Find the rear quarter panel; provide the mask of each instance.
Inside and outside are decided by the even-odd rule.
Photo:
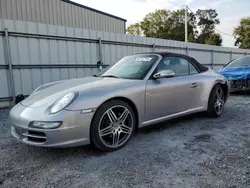
[[[198,97],[194,104],[193,108],[201,107],[205,110],[207,110],[208,106],[208,102],[210,94],[213,88],[216,84],[228,84],[227,81],[224,76],[220,75],[213,71],[214,70],[209,69],[209,70],[205,72],[198,75],[197,76],[197,81],[198,79],[200,84],[199,87],[199,94],[197,95]],[[227,95],[228,98],[228,92],[226,95]],[[226,86],[229,87],[229,85]]]

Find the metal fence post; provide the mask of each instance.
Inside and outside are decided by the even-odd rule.
[[[103,66],[102,68],[103,64],[102,55],[102,42],[101,38],[98,39],[99,47],[99,66],[98,64],[99,68],[99,71],[102,71]]]
[[[189,53],[189,49],[187,45],[186,50],[186,54],[188,57]]]
[[[7,28],[4,29],[5,36],[4,34],[6,48],[5,53],[5,61],[6,61],[8,65],[9,75],[9,82],[11,91],[12,99],[12,105],[16,104],[15,103],[15,90],[14,83],[13,70],[11,56],[9,40],[9,33]]]
[[[233,59],[233,53],[234,52],[230,51],[230,61],[234,60]]]
[[[247,53],[247,52],[244,53],[246,57]]]
[[[211,64],[211,68],[214,69],[214,49],[212,49],[211,53],[212,51],[211,56],[212,63]]]
[[[156,47],[154,42],[153,44],[153,52],[155,52]]]

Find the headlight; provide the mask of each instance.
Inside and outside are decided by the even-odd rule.
[[[53,104],[52,109],[51,107],[51,111],[52,115],[54,113],[56,113],[67,107],[70,103],[72,103],[77,96],[78,93],[72,92],[71,92],[67,94],[59,100]]]

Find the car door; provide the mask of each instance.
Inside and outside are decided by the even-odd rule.
[[[146,121],[156,119],[188,110],[194,101],[196,96],[198,92],[197,91],[199,87],[199,82],[196,75],[198,72],[196,68],[186,59],[182,57],[176,56],[168,56],[163,58],[156,68],[155,73],[164,70],[171,70],[176,73],[175,77],[169,78],[161,78],[157,79],[151,78],[147,81],[146,90]],[[173,66],[176,64],[178,66]]]

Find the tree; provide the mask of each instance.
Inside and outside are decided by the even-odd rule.
[[[143,20],[140,24],[141,28],[142,29],[144,34],[146,37],[163,38],[167,38],[171,37],[171,33],[169,30],[171,27],[170,23],[171,11],[165,10],[156,10],[155,12],[147,14]]]
[[[234,29],[234,33],[233,33],[236,40],[235,42],[235,46],[239,46],[239,48],[248,49],[250,49],[250,17],[244,17],[246,18],[242,18],[240,22],[240,25]]]
[[[205,44],[213,45],[220,46],[221,46],[222,40],[222,38],[220,34],[216,33],[210,33],[205,40]]]
[[[221,46],[223,40],[222,39],[221,35],[218,33],[213,32],[215,31],[212,31],[208,32],[203,32],[199,34],[195,41],[196,43],[205,44],[220,46]]]
[[[198,9],[196,12],[196,17],[198,21],[197,25],[200,27],[202,32],[204,33],[208,33],[214,31],[216,25],[220,23],[219,19],[217,17],[218,15],[215,9],[210,9],[204,10]]]
[[[174,40],[184,41],[185,37],[184,33],[185,31],[185,18],[184,20],[185,10],[183,9],[175,11],[163,10],[156,10],[155,12],[147,14],[141,22],[132,25],[127,28],[127,32],[128,34],[137,35],[142,35],[148,37],[167,39]],[[194,37],[194,22],[193,18],[190,13],[191,18],[189,26],[188,30],[189,32],[188,34],[191,41]]]
[[[128,34],[137,35],[143,36],[143,32],[140,26],[140,23],[136,23],[136,24],[131,25],[127,28],[127,32]]]
[[[145,36],[148,37],[159,38],[172,40],[185,41],[185,9],[181,9],[176,11],[164,10],[157,10],[154,12],[147,14],[141,22],[132,25],[128,27],[127,32],[128,34]],[[202,10],[198,9],[196,14],[190,13],[188,15],[189,20],[188,25],[188,42],[194,42],[204,44],[221,45],[222,39],[220,35],[215,32],[215,25],[221,23],[217,17],[218,15],[215,9]]]
[[[174,33],[175,38],[172,39],[175,40],[185,41],[185,10],[183,9],[180,10],[177,10],[172,12],[171,19],[172,33]],[[192,13],[191,12],[188,16],[189,20],[188,25],[188,40],[190,41],[194,41],[195,38],[197,33],[196,32],[196,27],[195,22],[196,24],[196,19]]]
[[[196,13],[197,25],[199,27],[200,31],[198,36],[196,40],[197,43],[214,45],[221,46],[222,41],[222,37],[217,33],[215,33],[215,29],[216,25],[220,23],[219,19],[217,17],[218,15],[215,9],[211,9],[205,10],[198,9]]]

